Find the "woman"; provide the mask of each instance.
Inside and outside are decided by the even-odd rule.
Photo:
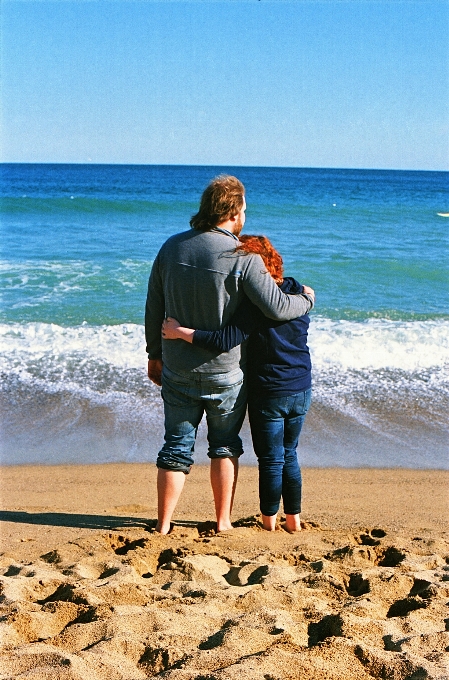
[[[169,318],[163,323],[162,332],[164,339],[181,339],[213,351],[228,351],[233,347],[247,340],[248,412],[254,449],[259,464],[259,494],[263,528],[269,531],[275,530],[281,496],[286,517],[284,528],[291,533],[301,530],[300,519],[302,483],[301,474],[296,451],[300,434],[311,399],[311,365],[307,339],[309,320],[308,314],[285,323],[266,318],[258,308],[245,298],[228,325],[218,331],[201,331],[180,326],[176,319]],[[260,254],[268,271],[284,293],[305,295],[314,306],[314,292],[310,287],[303,286],[291,277],[283,278],[283,264],[281,256],[265,236],[242,235],[237,250]]]

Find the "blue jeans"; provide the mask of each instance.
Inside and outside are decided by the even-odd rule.
[[[254,450],[258,459],[260,508],[263,515],[272,516],[278,512],[281,496],[283,500],[284,512],[288,514],[298,514],[301,510],[301,499],[302,483],[301,472],[296,451],[301,430],[311,402],[311,388],[295,395],[274,397],[250,397],[249,408],[249,417]]]
[[[243,372],[240,368],[228,373],[216,374],[195,373],[190,372],[180,376],[164,366],[162,374],[162,395],[164,403],[165,427],[165,442],[158,455],[157,464],[159,468],[183,472],[188,474],[193,463],[193,453],[198,427],[204,412],[206,413],[209,449],[207,454],[211,458],[230,458],[239,457],[243,452],[242,442],[239,435],[246,411],[246,385]]]

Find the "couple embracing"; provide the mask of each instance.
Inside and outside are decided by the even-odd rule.
[[[260,507],[264,529],[274,530],[281,497],[286,517],[285,530],[292,532],[300,529],[301,477],[296,448],[311,396],[311,366],[307,345],[308,313],[314,302],[314,291],[289,277],[283,278],[282,258],[264,236],[240,236],[245,220],[245,188],[237,178],[223,174],[212,181],[202,195],[199,211],[190,221],[191,230],[173,236],[162,246],[154,262],[149,281],[145,319],[149,379],[162,387],[165,422],[165,441],[157,457],[158,522],[155,530],[165,535],[170,531],[171,519],[193,461],[193,452],[198,426],[205,412],[207,421],[208,455],[211,460],[210,474],[218,531],[231,529],[231,512],[238,472],[239,457],[244,453],[239,433],[248,407],[254,449],[258,459]]]

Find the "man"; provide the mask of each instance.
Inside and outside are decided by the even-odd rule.
[[[165,442],[158,456],[158,522],[155,529],[162,534],[168,533],[172,516],[193,461],[192,455],[198,426],[205,411],[207,420],[211,483],[214,499],[218,532],[232,528],[230,517],[238,471],[238,460],[243,451],[239,434],[246,410],[245,363],[245,345],[239,346],[226,353],[213,353],[180,340],[162,341],[161,326],[165,317],[174,317],[184,326],[209,330],[219,329],[228,323],[245,294],[267,317],[277,320],[288,320],[304,315],[312,305],[306,297],[284,295],[267,271],[260,255],[235,252],[239,235],[245,223],[245,189],[236,177],[223,175],[214,179],[203,192],[199,212],[190,220],[191,230],[176,235],[167,240],[156,257],[149,280],[145,320],[149,379],[162,386],[165,420]]]

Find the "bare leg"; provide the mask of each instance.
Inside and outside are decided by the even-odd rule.
[[[277,515],[269,516],[267,516],[262,514],[262,520],[263,528],[268,531],[275,531],[276,527],[276,523]]]
[[[171,519],[185,482],[185,474],[180,471],[175,471],[158,468],[157,484],[158,500],[158,521],[155,530],[161,534],[165,534],[169,533]]]
[[[301,530],[300,515],[298,514],[290,515],[292,514],[286,514],[286,520],[284,525],[284,529],[289,533],[293,533]]]
[[[230,516],[232,509],[238,473],[239,462],[238,458],[219,458],[211,460],[210,477],[213,492],[217,522],[217,531],[224,531],[232,528]]]

